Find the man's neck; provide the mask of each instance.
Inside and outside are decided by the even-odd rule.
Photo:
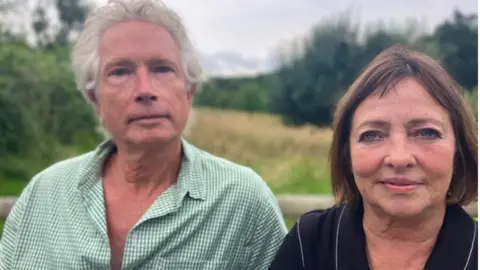
[[[127,147],[123,144],[117,144],[117,150],[108,163],[105,172],[114,177],[109,177],[110,183],[130,193],[137,193],[142,196],[154,193],[157,189],[165,190],[170,186],[175,183],[177,178],[180,167],[182,155],[181,140],[156,147]]]

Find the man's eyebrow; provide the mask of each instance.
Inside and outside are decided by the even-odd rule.
[[[107,60],[105,64],[102,69],[103,70],[105,71],[110,69],[115,66],[132,66],[132,61],[129,60],[124,58],[116,58],[108,60]]]
[[[128,59],[124,58],[113,58],[106,61],[104,67],[103,65],[103,70],[108,70],[115,66],[133,66],[134,62]],[[153,58],[146,61],[148,65],[155,65],[162,64],[172,66],[176,68],[178,67],[176,63],[174,61],[164,58]]]
[[[146,62],[150,65],[155,64],[162,64],[171,66],[176,67],[177,67],[177,64],[173,61],[169,59],[165,58],[154,58],[149,60]]]

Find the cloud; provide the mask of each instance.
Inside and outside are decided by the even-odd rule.
[[[206,72],[211,76],[247,76],[254,75],[260,73],[264,73],[272,70],[272,61],[266,59],[251,57],[244,56],[239,53],[235,52],[219,52],[221,53],[210,54],[212,55],[205,54],[201,54],[200,57],[202,65]]]
[[[165,0],[164,2],[183,17],[195,45],[202,54],[202,60],[208,72],[226,74],[247,73],[265,70],[271,67],[271,58],[277,48],[282,42],[306,35],[312,26],[326,19],[334,18],[339,14],[348,10],[354,18],[363,24],[375,22],[381,20],[387,23],[393,22],[402,23],[408,18],[412,18],[425,22],[425,30],[432,30],[434,26],[452,15],[454,7],[464,12],[477,12],[477,0],[416,0],[394,1],[372,0],[301,0],[297,1],[289,0],[204,0],[200,1],[184,0]],[[108,0],[92,0],[102,5]]]

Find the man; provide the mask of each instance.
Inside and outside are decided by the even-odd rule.
[[[22,193],[7,219],[0,245],[0,269],[267,269],[286,233],[286,229],[275,198],[262,179],[250,169],[235,164],[198,149],[182,138],[192,104],[192,99],[201,81],[201,70],[181,20],[172,10],[153,0],[115,1],[97,10],[89,17],[73,51],[73,67],[78,87],[95,109],[103,126],[111,137],[89,153],[57,163],[36,175]]]

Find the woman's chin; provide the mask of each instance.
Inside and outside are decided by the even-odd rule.
[[[408,199],[410,200],[400,200],[402,201],[391,200],[384,202],[380,202],[377,206],[384,214],[391,217],[403,219],[404,218],[412,218],[417,216],[421,216],[424,213],[429,209],[429,205],[426,204],[424,200]]]

